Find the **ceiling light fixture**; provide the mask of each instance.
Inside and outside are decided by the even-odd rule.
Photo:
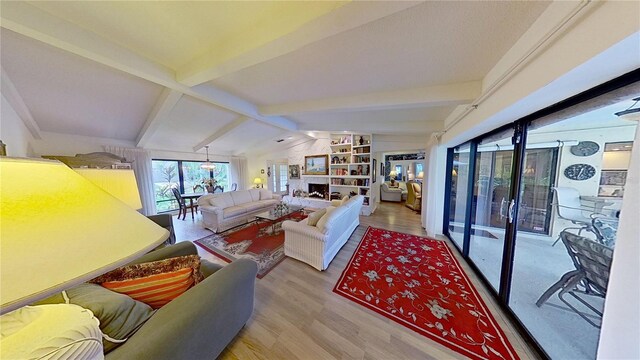
[[[636,97],[631,100],[635,101],[630,107],[625,110],[619,112],[613,113],[620,118],[625,120],[629,120],[640,121],[640,107],[635,107],[640,101],[640,97]]]
[[[208,146],[209,145],[205,146],[207,159],[206,162],[201,165],[202,170],[203,169],[212,171],[213,170],[216,168],[215,164],[211,163],[209,159],[208,148],[210,147]]]

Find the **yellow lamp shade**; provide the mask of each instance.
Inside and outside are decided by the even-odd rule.
[[[262,182],[261,178],[257,177],[256,177],[253,182],[255,184],[262,184]]]
[[[394,171],[391,171],[389,175],[390,177],[395,179],[397,177],[397,173],[394,169]]]
[[[418,179],[423,179],[424,177],[424,172],[422,171],[421,170],[417,176]]]
[[[60,162],[30,159],[0,158],[0,313],[5,313],[90,279],[124,264],[153,249],[168,237],[168,232]]]
[[[79,168],[81,169],[73,169],[95,185],[106,191],[113,196],[125,203],[133,209],[138,210],[142,207],[134,171],[130,169],[91,169]]]

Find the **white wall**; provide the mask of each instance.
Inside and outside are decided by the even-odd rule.
[[[26,157],[33,156],[33,152],[31,145],[33,138],[24,123],[13,108],[6,98],[2,95],[0,111],[0,139],[6,144],[7,150],[7,156],[18,157]]]
[[[640,359],[640,231],[640,218],[637,207],[640,202],[640,146],[633,146],[632,157],[627,177],[627,187],[622,208],[616,244],[607,292],[603,319],[597,357],[599,359]],[[635,138],[640,140],[640,126],[637,127]]]

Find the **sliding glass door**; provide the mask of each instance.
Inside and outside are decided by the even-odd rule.
[[[450,151],[450,161],[448,173],[450,174],[449,203],[448,225],[446,229],[447,233],[462,252],[463,247],[465,223],[467,216],[467,201],[469,189],[469,177],[470,171],[469,167],[470,151],[470,144],[464,144]]]
[[[488,137],[484,138],[478,142],[474,173],[472,206],[471,227],[469,246],[469,257],[495,290],[499,290],[501,267],[510,202],[511,184],[511,179],[513,172],[513,145],[511,145],[514,129],[509,128]]]
[[[610,267],[615,247],[618,219],[622,205],[631,151],[638,122],[626,120],[618,116],[620,112],[639,104],[632,96],[640,92],[640,82],[635,84],[627,78],[617,88],[605,83],[588,95],[582,94],[449,150],[447,164],[447,181],[444,232],[490,288],[503,309],[515,316],[542,353],[551,358],[564,359],[595,359]]]

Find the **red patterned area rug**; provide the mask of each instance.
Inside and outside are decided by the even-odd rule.
[[[442,241],[381,229],[369,227],[333,291],[343,296],[472,359],[518,359],[518,356],[446,244]]]
[[[262,278],[285,258],[284,251],[284,231],[282,231],[281,225],[284,220],[300,221],[308,216],[302,212],[295,212],[275,222],[259,220],[233,228],[218,234],[214,234],[195,241],[194,243],[211,253],[228,262],[241,258],[248,258],[255,261],[258,265],[258,272],[257,277]]]

